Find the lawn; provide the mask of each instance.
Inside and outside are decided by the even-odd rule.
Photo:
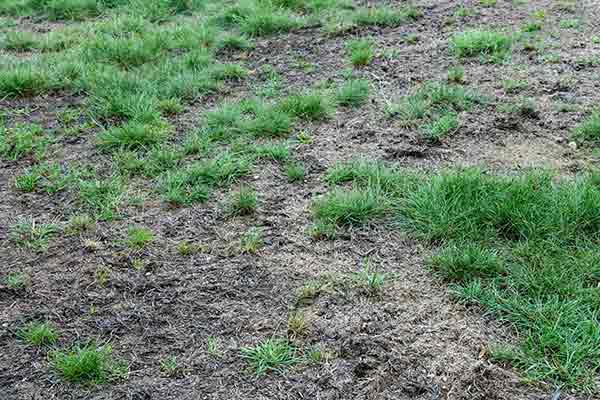
[[[600,15],[600,5],[568,0],[375,1],[339,0],[6,0],[0,2],[0,263],[0,371],[3,399],[30,399],[40,395],[59,399],[508,399],[589,399],[600,395],[600,43],[593,16]]]

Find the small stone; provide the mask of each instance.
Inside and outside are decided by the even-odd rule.
[[[572,149],[575,150],[577,149],[577,143],[575,142],[571,142],[567,145]]]
[[[561,136],[555,138],[555,142],[561,144],[559,143],[563,143],[565,142],[565,138],[563,137],[559,137]]]

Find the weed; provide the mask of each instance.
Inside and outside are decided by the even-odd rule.
[[[357,275],[357,279],[360,284],[365,287],[369,295],[378,295],[382,292],[386,277],[387,276],[376,271],[371,272],[369,260],[365,259],[364,267]]]
[[[559,27],[563,29],[575,29],[579,28],[581,22],[577,19],[564,19],[566,20],[561,20],[559,23]]]
[[[211,336],[210,335],[207,339],[206,344],[208,355],[209,353],[212,357],[219,356],[221,352],[219,348],[220,348],[220,344],[218,338]]]
[[[463,67],[459,66],[454,66],[448,70],[447,77],[448,82],[455,83],[459,84],[464,83],[464,74],[465,72]]]
[[[109,345],[99,346],[94,343],[91,343],[84,346],[75,346],[66,351],[54,351],[49,354],[50,364],[62,377],[71,382],[76,383],[83,383],[91,385],[103,383],[112,380],[124,377],[128,372],[128,368],[126,364],[114,360],[111,355],[113,351]]]
[[[260,343],[253,347],[245,347],[241,349],[243,357],[247,360],[254,371],[256,375],[262,375],[270,371],[281,372],[283,368],[291,366],[295,364],[299,361],[296,355],[296,350],[286,339],[271,338]]]
[[[74,235],[83,233],[94,229],[96,222],[90,215],[86,214],[78,214],[71,217],[68,224],[65,228],[65,233],[69,235]]]
[[[339,88],[336,94],[336,99],[339,105],[357,107],[363,105],[367,101],[369,94],[369,81],[362,79],[351,79],[345,83],[342,87]]]
[[[439,118],[435,119],[430,123],[425,126],[424,130],[424,134],[427,139],[432,142],[439,142],[441,139],[457,129],[459,125],[458,117],[456,113],[450,112],[442,114]]]
[[[17,336],[29,345],[38,347],[46,345],[52,345],[58,340],[58,334],[52,325],[47,322],[31,322],[23,327],[17,332]]]

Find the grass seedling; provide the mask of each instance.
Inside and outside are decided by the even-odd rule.
[[[126,243],[127,247],[133,249],[140,250],[146,247],[154,240],[154,236],[151,230],[147,228],[141,227],[130,227],[127,232],[127,236]]]

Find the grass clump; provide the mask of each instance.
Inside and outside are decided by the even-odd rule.
[[[334,109],[334,107],[330,99],[322,93],[315,91],[307,91],[299,93],[293,94],[284,99],[280,105],[281,110],[295,117],[306,120],[315,121],[320,121],[328,119],[331,115]]]
[[[600,145],[600,110],[592,114],[584,121],[577,126],[573,131],[573,137],[578,140],[590,143],[596,145]]]
[[[233,216],[240,216],[249,215],[253,214],[256,210],[258,201],[256,192],[251,188],[247,186],[241,186],[239,190],[231,197],[228,208],[228,213]]]
[[[6,67],[0,69],[0,96],[17,97],[33,96],[50,90],[52,86],[51,78],[47,72],[35,66],[23,64]]]
[[[395,9],[383,6],[384,7],[375,7],[360,9],[356,11],[353,15],[352,21],[359,26],[368,26],[391,27],[399,26],[401,24],[419,19],[423,14],[421,10],[413,6],[409,6],[399,9]]]
[[[121,126],[112,128],[101,133],[98,138],[97,144],[100,148],[108,150],[117,148],[126,149],[135,149],[158,144],[164,141],[167,137],[170,131],[169,125],[163,122],[159,123],[143,123],[135,121],[131,121]]]
[[[501,275],[504,271],[503,261],[496,251],[488,249],[479,245],[467,242],[469,243],[451,244],[446,246],[439,252],[429,259],[429,265],[445,279],[449,281],[456,282],[469,281],[474,279],[491,278]]]
[[[285,368],[294,365],[300,360],[296,355],[296,348],[285,339],[271,338],[260,343],[252,347],[245,347],[241,349],[243,357],[247,360],[256,375],[262,375],[271,371],[280,372]]]
[[[154,240],[154,236],[152,231],[147,228],[141,227],[130,227],[127,232],[127,237],[125,242],[128,247],[134,249],[140,250],[146,247]]]
[[[342,87],[339,88],[336,94],[336,99],[339,105],[354,107],[358,107],[366,103],[369,95],[369,81],[362,79],[351,79],[345,83]]]
[[[6,287],[10,289],[15,291],[23,289],[27,286],[28,282],[28,278],[25,274],[17,272],[11,272],[13,273],[8,273],[4,280]]]
[[[51,324],[47,322],[32,322],[19,329],[17,334],[20,339],[32,346],[41,346],[54,344],[58,339],[58,334]]]
[[[47,146],[50,142],[49,136],[43,131],[42,127],[36,124],[19,124],[10,128],[4,128],[0,127],[0,156],[5,159],[16,160],[28,155],[32,155],[37,158],[41,158]]]
[[[263,233],[262,229],[258,228],[252,228],[244,233],[241,238],[240,243],[241,248],[242,252],[246,253],[255,254],[264,244]]]
[[[482,60],[492,62],[500,62],[504,60],[510,52],[513,42],[512,38],[502,33],[490,31],[472,30],[456,33],[450,40],[450,47],[452,51],[457,57],[462,58],[480,56]]]
[[[227,186],[239,178],[248,174],[252,165],[248,158],[243,157],[226,152],[212,159],[204,160],[188,165],[186,168],[167,172],[162,178],[159,187],[166,201],[176,205],[183,205],[206,201],[209,197],[210,189],[215,186]]]
[[[93,343],[82,346],[75,346],[66,351],[54,351],[49,354],[50,364],[63,378],[72,383],[79,383],[91,385],[100,384],[125,376],[128,371],[127,365],[113,359],[111,347],[107,345],[103,346],[99,346]]]
[[[9,231],[9,238],[17,245],[24,248],[37,251],[44,251],[48,246],[50,239],[58,233],[58,227],[54,224],[37,223],[35,219],[29,218],[20,218],[16,223],[10,226]]]
[[[305,169],[303,165],[299,163],[288,163],[285,168],[285,172],[287,177],[288,182],[292,183],[301,182],[305,179]]]
[[[386,213],[387,208],[384,200],[376,190],[366,189],[353,189],[351,190],[336,190],[313,202],[312,207],[313,214],[317,220],[338,225],[361,225],[373,219],[381,217]]]
[[[456,113],[448,112],[443,114],[438,118],[434,119],[431,123],[427,124],[424,129],[424,134],[427,140],[434,142],[439,142],[441,139],[457,129],[459,125],[458,117]]]
[[[373,45],[372,41],[367,39],[362,39],[358,40],[352,40],[346,43],[346,51],[348,55],[353,66],[358,67],[365,66],[371,63],[374,56],[374,52]]]

